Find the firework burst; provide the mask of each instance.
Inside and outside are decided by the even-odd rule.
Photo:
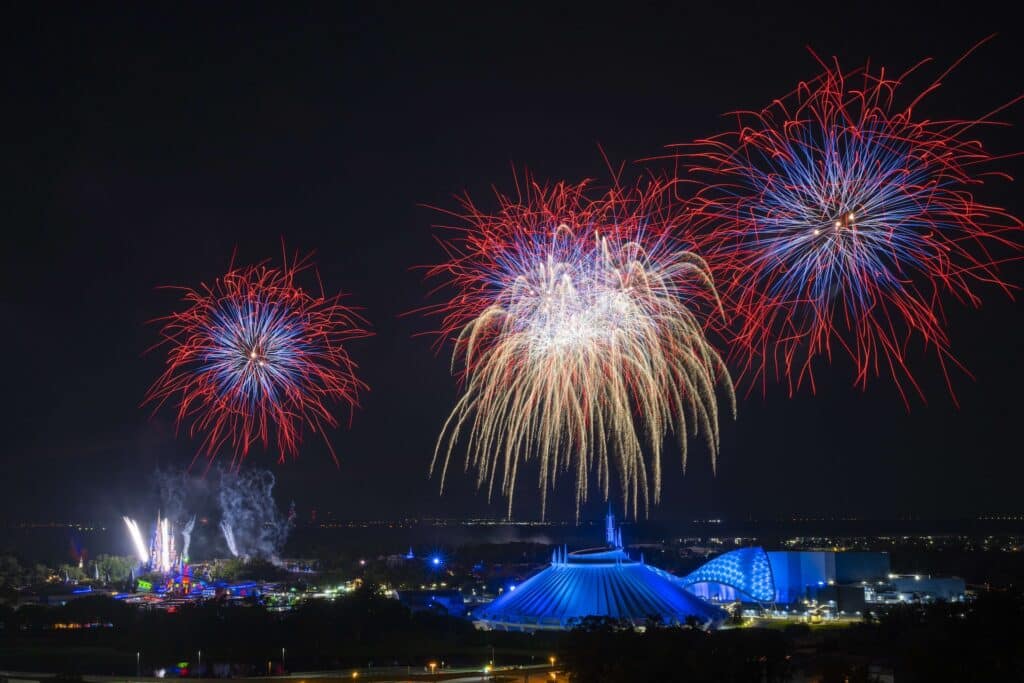
[[[444,242],[451,259],[431,270],[455,290],[452,299],[438,308],[444,315],[441,338],[454,339],[453,370],[461,374],[463,392],[441,432],[431,470],[440,466],[442,487],[453,452],[461,437],[466,445],[465,469],[476,469],[478,485],[492,495],[497,485],[507,498],[510,513],[520,464],[534,458],[539,461],[542,516],[559,474],[566,472],[574,479],[576,510],[587,498],[589,476],[596,469],[598,484],[607,499],[611,469],[616,469],[625,505],[636,514],[660,497],[662,443],[669,431],[677,435],[685,467],[687,437],[702,432],[715,459],[719,441],[717,388],[721,388],[735,411],[731,380],[717,352],[708,344],[703,327],[704,315],[721,307],[705,262],[672,239],[673,223],[663,184],[630,193],[613,189],[591,200],[586,183],[574,185],[529,186],[525,197],[515,200],[499,195],[500,210],[494,215],[479,212],[467,198],[454,239]]]
[[[168,401],[176,402],[177,425],[187,423],[190,435],[201,435],[201,453],[212,461],[224,448],[233,451],[233,464],[239,464],[256,442],[267,448],[273,440],[281,461],[287,456],[296,457],[306,427],[317,434],[339,424],[332,409],[337,402],[353,410],[358,404],[358,393],[368,387],[356,376],[357,367],[345,348],[348,341],[370,335],[362,326],[365,321],[337,295],[312,294],[296,283],[297,275],[313,268],[309,259],[296,256],[290,263],[286,256],[282,268],[265,264],[232,268],[211,286],[183,290],[184,309],[160,320],[162,341],[159,345],[167,349],[166,369],[147,393],[145,401],[159,407]]]
[[[923,62],[896,79],[866,67],[849,74],[823,63],[825,73],[761,112],[738,112],[736,130],[678,148],[683,165],[697,178],[708,178],[693,201],[697,239],[714,272],[735,325],[732,349],[740,359],[739,380],[764,385],[768,374],[785,381],[791,394],[807,383],[814,390],[814,360],[830,361],[835,351],[851,357],[855,370],[854,385],[864,389],[870,377],[890,376],[906,403],[908,387],[924,397],[907,364],[908,347],[915,339],[936,354],[952,396],[949,368],[961,366],[950,351],[942,301],[945,294],[975,306],[980,305],[979,284],[994,284],[1009,292],[998,273],[999,253],[1018,249],[1020,221],[999,208],[977,202],[970,191],[996,172],[984,172],[995,158],[968,134],[992,115],[969,121],[919,120],[915,110],[923,97],[935,88],[948,71],[903,109],[893,103],[901,82]]]

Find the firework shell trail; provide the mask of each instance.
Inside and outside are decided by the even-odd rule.
[[[122,518],[125,523],[137,557],[140,563],[145,564],[149,562],[149,555],[140,528],[135,520],[126,516]]]
[[[226,520],[222,520],[219,525],[221,529],[226,544],[233,557],[238,557],[239,554],[233,530],[230,524]]]

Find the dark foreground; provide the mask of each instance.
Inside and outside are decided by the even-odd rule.
[[[332,602],[310,602],[290,612],[274,613],[257,606],[207,604],[184,608],[177,612],[149,611],[104,598],[85,598],[57,608],[29,607],[0,610],[0,670],[50,672],[65,678],[110,674],[123,680],[164,670],[167,676],[208,677],[286,675],[291,672],[329,671],[366,680],[411,680],[430,675],[429,664],[436,664],[435,679],[482,680],[486,663],[495,661],[497,680],[543,680],[556,670],[560,679],[587,682],[686,680],[691,681],[1024,681],[1024,598],[1017,592],[987,592],[970,605],[899,606],[866,621],[841,627],[793,625],[776,628],[736,627],[710,633],[690,628],[649,628],[641,634],[605,619],[587,620],[570,633],[533,635],[477,631],[465,620],[426,614],[412,614],[399,603],[363,590]],[[64,629],[61,624],[89,624],[89,628]],[[555,656],[555,669],[505,667],[545,667]]]

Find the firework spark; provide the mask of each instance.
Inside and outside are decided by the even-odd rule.
[[[679,148],[679,158],[690,173],[710,179],[693,200],[698,243],[712,267],[736,327],[731,349],[740,357],[739,381],[749,378],[763,387],[769,374],[785,380],[791,394],[807,383],[814,391],[814,361],[831,361],[834,350],[853,359],[856,386],[864,389],[870,376],[890,375],[906,403],[909,386],[924,397],[907,364],[908,345],[916,338],[937,355],[952,396],[948,369],[961,366],[950,351],[942,300],[944,294],[975,306],[980,305],[979,285],[991,283],[1009,291],[998,275],[999,251],[1018,249],[1020,222],[1000,208],[977,203],[970,190],[995,172],[978,173],[996,158],[967,134],[993,115],[970,121],[934,121],[917,118],[915,108],[938,81],[902,109],[894,105],[898,87],[920,64],[896,79],[866,67],[849,74],[821,62],[825,73],[761,112],[738,112],[736,130]]]
[[[466,468],[477,471],[477,484],[492,495],[497,482],[511,509],[519,466],[534,457],[539,461],[542,516],[559,473],[572,471],[577,512],[587,498],[589,474],[594,468],[605,499],[608,495],[611,468],[615,466],[625,504],[635,514],[660,498],[662,442],[669,431],[677,434],[684,465],[689,432],[704,434],[714,462],[719,440],[716,386],[722,388],[735,412],[731,380],[717,352],[708,344],[702,325],[702,311],[713,312],[721,306],[706,264],[671,238],[674,226],[663,185],[655,183],[634,193],[615,189],[589,199],[587,183],[546,188],[531,184],[525,199],[513,200],[499,195],[500,212],[485,215],[464,199],[463,227],[445,244],[451,260],[430,270],[454,288],[454,297],[437,309],[443,314],[442,337],[454,339],[453,370],[461,373],[464,390],[439,437],[431,472],[440,464],[442,491],[449,463],[461,435],[466,439]]]
[[[358,393],[368,387],[356,376],[357,366],[346,351],[346,342],[371,334],[361,327],[365,321],[351,308],[342,304],[339,295],[312,294],[296,284],[296,276],[312,267],[309,258],[295,257],[290,263],[286,257],[282,268],[263,264],[247,267],[233,267],[211,286],[184,290],[185,309],[162,319],[162,345],[168,348],[166,368],[145,397],[158,408],[169,399],[177,402],[177,425],[188,422],[190,435],[202,434],[201,452],[212,461],[225,446],[233,449],[235,464],[245,458],[253,444],[260,443],[267,449],[273,433],[280,460],[297,454],[304,426],[325,436],[325,428],[338,426],[331,404],[343,403],[353,410],[358,404]]]
[[[220,523],[221,530],[229,550],[234,557],[238,557],[239,555],[233,529],[229,522],[223,519]]]
[[[158,514],[157,530],[156,532],[158,539],[158,557],[153,558],[159,563],[158,570],[166,573],[171,570],[172,544],[172,539],[169,521],[167,518],[160,519]]]
[[[131,540],[136,552],[137,557],[142,564],[148,563],[149,557],[141,532],[136,521],[126,516],[123,518],[129,533]]]

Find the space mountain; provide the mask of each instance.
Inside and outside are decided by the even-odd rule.
[[[677,577],[645,563],[642,554],[639,560],[631,559],[624,550],[621,529],[616,527],[614,515],[609,511],[606,521],[606,547],[569,552],[564,548],[555,550],[549,566],[475,613],[473,619],[477,628],[488,630],[527,631],[571,629],[586,616],[610,617],[642,628],[653,618],[669,626],[695,622],[706,627],[716,627],[728,617],[725,611],[687,591]]]

